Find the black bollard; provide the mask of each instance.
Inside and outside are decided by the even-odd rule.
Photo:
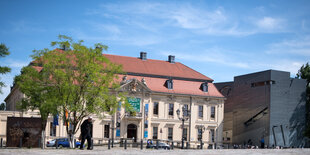
[[[41,138],[39,136],[38,142],[38,146],[40,149],[41,145]]]
[[[22,145],[22,138],[20,138],[20,142],[19,146],[21,149]]]
[[[110,138],[108,141],[108,149],[110,149]]]
[[[74,139],[74,145],[73,143],[74,148],[77,148],[76,143],[76,139]]]
[[[0,144],[2,149],[3,145],[3,138],[1,138],[1,143]]]
[[[203,143],[201,139],[200,142],[200,149],[203,149]]]
[[[186,142],[186,149],[189,149],[189,142]]]
[[[127,149],[127,139],[125,139],[125,142],[124,149]]]
[[[58,149],[58,139],[57,138],[55,143],[56,145],[56,149]]]
[[[171,148],[173,151],[174,147],[174,142],[172,141]]]
[[[142,151],[143,149],[143,140],[141,138],[141,140],[140,147]]]
[[[156,148],[158,151],[159,142],[157,139],[156,144]]]

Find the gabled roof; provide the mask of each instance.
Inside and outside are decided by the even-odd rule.
[[[211,82],[214,81],[210,78],[194,70],[179,62],[171,63],[167,61],[149,59],[145,60],[141,60],[140,58],[123,56],[116,55],[104,54],[105,58],[106,57],[112,62],[123,66],[123,71],[129,74],[130,76],[130,73],[137,73],[133,75],[135,75],[139,74],[146,75],[165,76],[169,77],[173,77],[189,79],[196,79],[202,81],[207,81]]]
[[[119,79],[122,79],[123,76],[127,76],[127,80],[136,79],[141,82],[142,78],[144,78],[147,87],[154,92],[168,93],[175,94],[185,94],[189,95],[206,96],[219,97],[223,97],[223,96],[217,89],[213,83],[208,83],[208,92],[203,92],[200,88],[200,87],[202,83],[200,82],[194,81],[174,80],[173,81],[173,89],[167,89],[164,85],[164,84],[167,79],[162,78],[146,77],[139,76],[125,75],[119,75]]]

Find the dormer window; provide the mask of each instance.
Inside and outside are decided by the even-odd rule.
[[[208,92],[208,84],[209,83],[205,82],[203,84],[202,82],[200,89],[204,92]]]
[[[174,80],[170,79],[165,82],[165,86],[169,89],[173,89],[173,81]]]

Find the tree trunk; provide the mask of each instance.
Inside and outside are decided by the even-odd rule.
[[[46,129],[42,130],[41,134],[42,132],[41,137],[41,148],[44,149],[45,149],[45,130]]]
[[[47,120],[42,120],[41,129],[42,129],[41,136],[41,148],[44,149],[45,149],[45,130],[47,122]]]

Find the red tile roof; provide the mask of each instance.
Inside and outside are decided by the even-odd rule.
[[[134,78],[140,81],[143,77],[145,79],[148,88],[155,92],[178,94],[197,95],[201,96],[224,97],[217,89],[213,83],[212,84],[212,79],[190,68],[183,64],[178,62],[172,63],[166,61],[158,60],[146,59],[148,60],[142,60],[139,58],[123,56],[104,54],[111,62],[118,64],[123,66],[123,71],[127,73],[137,73],[134,75],[127,75],[127,79],[131,79]],[[167,77],[172,77],[173,81],[173,89],[168,89],[164,85],[167,79],[162,77],[157,77],[157,75]],[[208,92],[204,92],[199,88],[204,81],[208,81]],[[37,71],[41,71],[43,67],[33,66]],[[124,75],[119,75],[119,82]]]
[[[194,70],[179,62],[171,63],[167,61],[157,60],[148,59],[146,60],[141,60],[140,58],[123,56],[104,54],[111,62],[118,64],[123,66],[123,71],[125,72],[145,74],[154,75],[159,75],[163,76],[176,77],[194,79],[204,80],[209,81],[213,81],[212,79]]]
[[[135,76],[127,75],[127,80],[135,78],[136,79],[140,81],[143,77],[145,79],[147,87],[153,91],[156,92],[168,93],[177,94],[183,94],[192,95],[205,96],[220,97],[224,97],[217,89],[213,83],[208,83],[208,92],[203,92],[200,88],[202,82],[192,81],[177,80],[173,80],[173,89],[167,89],[164,85],[167,79],[161,78],[147,77],[139,76]],[[120,78],[121,80],[124,75],[120,75]]]

